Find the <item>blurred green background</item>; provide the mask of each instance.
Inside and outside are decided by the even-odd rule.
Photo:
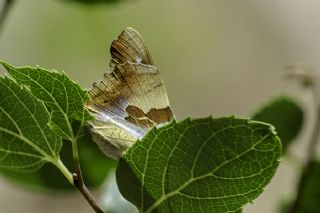
[[[195,117],[235,115],[248,116],[261,104],[273,96],[284,93],[293,95],[303,102],[307,110],[309,109],[308,97],[291,83],[283,80],[285,66],[292,63],[304,62],[317,69],[320,64],[317,55],[320,49],[317,41],[320,34],[320,26],[315,26],[320,17],[320,3],[314,0],[306,4],[296,0],[271,1],[239,0],[174,0],[126,0],[111,4],[86,5],[56,0],[17,0],[11,10],[0,35],[0,58],[14,65],[36,65],[65,72],[85,88],[89,88],[92,83],[102,78],[103,74],[108,68],[110,58],[109,49],[111,42],[125,27],[130,26],[138,30],[142,35],[165,82],[171,106],[178,121],[189,116]],[[0,182],[0,212],[44,212],[48,213],[59,212],[74,212],[83,213],[92,211],[79,193],[49,193],[31,192],[12,183],[1,177]],[[256,201],[254,205],[248,205],[244,211],[251,213],[257,212],[266,213],[275,212],[279,200],[291,194],[295,182],[294,169],[283,163],[279,169],[276,176],[263,194]],[[296,151],[298,155],[304,147],[301,145]],[[5,71],[0,67],[0,73]],[[304,140],[303,136],[298,140]]]

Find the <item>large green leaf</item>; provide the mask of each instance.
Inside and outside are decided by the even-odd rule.
[[[44,105],[31,95],[28,91],[17,84],[12,79],[0,77],[0,167],[18,171],[34,171],[39,169],[44,163],[49,162],[56,164],[58,160],[58,153],[62,145],[61,138],[55,135],[47,125],[49,121],[49,114]]]
[[[82,124],[86,121],[91,119],[89,112],[84,107],[84,102],[89,99],[87,92],[82,90],[79,85],[71,80],[66,74],[53,71],[52,72],[38,67],[35,68],[31,67],[14,67],[6,63],[7,62],[0,62],[14,79],[20,84],[22,84],[29,88],[32,94],[39,99],[44,102],[51,113],[51,117],[49,125],[54,132],[64,138],[72,140],[78,136],[79,132],[74,132],[72,125],[73,121],[78,121]]]
[[[252,119],[269,123],[275,126],[278,135],[281,139],[284,153],[288,146],[293,139],[297,136],[301,129],[304,119],[304,115],[303,111],[299,105],[294,101],[288,97],[281,96],[274,99],[269,103],[264,106],[256,113],[252,117]]]
[[[64,74],[60,74],[56,72],[51,72],[41,68],[22,67],[18,68],[12,66],[4,62],[0,62],[15,79],[19,83],[25,85],[30,92],[39,100],[44,102],[46,107],[51,111],[51,122],[47,117],[47,122],[53,130],[61,136],[70,140],[76,137],[78,142],[80,158],[84,177],[88,186],[98,186],[102,183],[110,168],[114,168],[115,162],[105,157],[91,139],[90,135],[78,130],[86,120],[91,119],[88,113],[84,108],[83,102],[88,99],[87,93],[80,88],[80,86],[71,80]],[[0,169],[3,175],[21,184],[35,186],[38,188],[63,189],[73,189],[69,185],[64,176],[57,170],[53,169],[53,165],[47,164],[42,167],[39,171],[28,174],[23,174],[13,171],[7,171],[4,169]],[[60,158],[68,168],[73,168],[73,162],[71,144],[66,143],[60,153]],[[25,126],[29,126],[26,122]]]
[[[264,123],[230,117],[217,119],[210,118],[193,120],[188,119],[178,123],[174,122],[158,129],[154,128],[140,141],[134,144],[120,160],[117,170],[117,181],[119,189],[123,196],[138,207],[141,212],[213,212],[217,213],[228,212],[241,212],[242,206],[256,198],[263,190],[274,174],[278,165],[281,154],[281,144],[279,139],[275,134],[272,126]]]

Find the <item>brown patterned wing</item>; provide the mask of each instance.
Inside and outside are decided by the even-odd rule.
[[[151,59],[141,37],[136,31],[131,28],[126,28],[112,44],[111,51],[113,63],[111,65],[111,71],[105,74],[103,80],[94,84],[92,89],[89,92],[91,99],[86,105],[87,109],[95,116],[96,120],[89,123],[93,138],[104,152],[106,154],[114,158],[118,158],[120,153],[125,150],[138,139],[142,138],[149,129],[157,125],[167,123],[173,118],[164,84],[157,68],[152,64]]]

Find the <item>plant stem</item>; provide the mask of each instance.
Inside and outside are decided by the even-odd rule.
[[[3,4],[2,8],[0,8],[0,33],[2,28],[2,27],[5,20],[14,0],[4,0],[5,2]]]
[[[74,184],[73,175],[71,173],[66,167],[61,160],[62,159],[58,159],[55,164],[62,173],[73,186]]]
[[[103,213],[103,211],[99,206],[97,202],[92,194],[88,189],[84,183],[84,182],[81,170],[79,159],[78,149],[77,144],[77,140],[75,139],[76,140],[72,140],[73,162],[74,161],[75,172],[73,175],[73,183],[75,187],[79,190],[91,206],[95,211],[97,213]]]
[[[306,158],[304,165],[303,170],[298,183],[297,194],[297,196],[295,200],[288,210],[288,213],[293,213],[297,212],[298,207],[301,199],[302,199],[302,192],[304,189],[307,182],[307,179],[311,169],[312,169],[313,161],[315,160],[316,152],[316,148],[319,141],[320,135],[320,103],[318,99],[316,86],[313,82],[310,86],[312,91],[314,101],[315,109],[315,115],[316,119],[312,133],[309,144],[307,149],[307,153]]]

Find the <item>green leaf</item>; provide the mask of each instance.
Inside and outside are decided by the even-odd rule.
[[[301,129],[304,119],[304,115],[303,111],[300,106],[296,103],[289,97],[277,97],[271,102],[262,107],[259,111],[252,116],[252,119],[269,123],[275,126],[278,135],[281,139],[284,153],[288,146],[293,139],[297,136]]]
[[[243,205],[255,199],[269,182],[274,174],[278,165],[281,154],[281,144],[279,139],[275,134],[272,126],[264,123],[230,117],[215,119],[209,118],[192,120],[188,119],[178,123],[173,122],[158,129],[154,128],[140,141],[134,144],[120,160],[117,170],[117,181],[119,189],[123,196],[139,208],[141,212],[213,212],[217,213],[228,212],[240,212]]]
[[[57,163],[58,159],[58,153],[62,145],[61,138],[56,136],[47,125],[49,121],[49,114],[44,105],[31,95],[28,91],[17,84],[12,79],[0,77],[0,167],[18,171],[26,171],[28,172],[37,170],[47,162]]]
[[[116,161],[106,157],[100,150],[96,144],[92,140],[90,135],[86,130],[86,134],[78,140],[78,145],[80,158],[80,162],[83,174],[84,179],[86,183],[87,187],[99,187],[104,181],[107,175],[110,171],[114,169],[116,165]],[[45,164],[40,170],[32,173],[23,173],[2,169],[0,169],[2,175],[12,181],[20,185],[32,189],[49,190],[69,190],[74,191],[74,187],[68,183],[63,175],[50,164]],[[68,168],[72,168],[73,164],[71,143],[64,143],[59,155],[62,161]]]
[[[89,112],[84,107],[84,102],[89,99],[87,92],[82,90],[78,84],[74,82],[64,73],[52,72],[39,67],[34,68],[32,67],[14,67],[6,63],[7,62],[0,62],[14,79],[20,84],[25,85],[35,97],[44,102],[51,114],[51,117],[49,125],[52,130],[57,134],[66,139],[72,140],[78,136],[79,132],[74,133],[72,126],[73,121],[80,121],[80,127],[86,121],[91,119]]]
[[[303,186],[301,192],[297,195],[296,200],[297,198],[297,204],[291,212],[294,213],[312,213],[319,212],[320,206],[320,162],[313,161],[311,164],[304,172],[304,179]],[[292,206],[289,204],[285,204],[287,205],[282,206],[282,212],[289,212],[288,209]]]
[[[10,65],[5,62],[0,62],[15,79],[18,83],[22,84],[26,87],[25,92],[30,92],[38,99],[32,98],[43,103],[41,106],[45,109],[45,105],[50,112],[52,117],[48,116],[46,124],[48,124],[53,131],[60,136],[70,140],[76,139],[78,141],[80,160],[86,181],[87,186],[97,186],[102,183],[109,170],[115,166],[115,162],[105,157],[91,139],[91,137],[86,131],[86,134],[82,131],[83,123],[91,117],[88,112],[84,108],[84,102],[89,98],[86,91],[82,90],[79,85],[70,80],[65,74],[60,74],[56,72],[51,72],[41,68],[22,67],[17,68]],[[32,174],[22,174],[11,171],[2,171],[3,175],[12,179],[21,184],[35,186],[39,188],[70,189],[66,180],[57,170],[53,170],[51,165],[45,165],[38,171]],[[72,148],[68,142],[60,152],[60,158],[69,168],[73,168]]]

